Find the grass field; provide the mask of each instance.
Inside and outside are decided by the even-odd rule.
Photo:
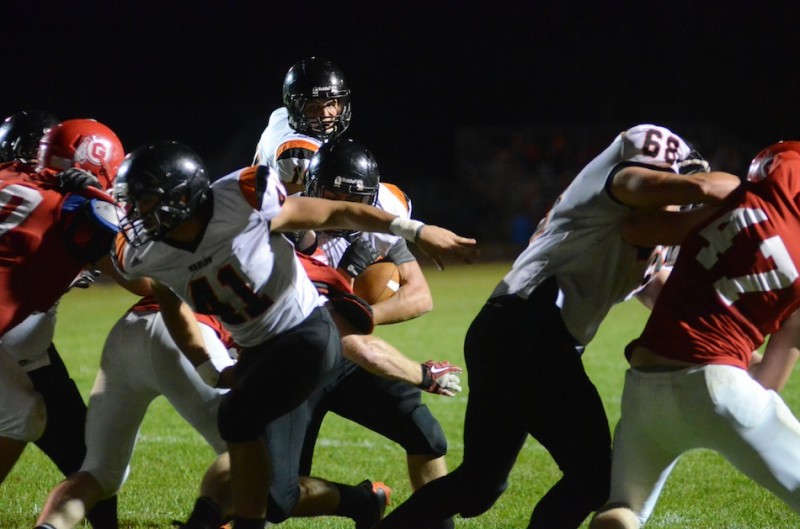
[[[167,528],[172,519],[185,518],[193,503],[202,472],[214,455],[201,438],[160,398],[152,405],[141,431],[130,478],[119,495],[120,517],[123,528]],[[648,526],[655,528],[797,528],[800,521],[786,506],[742,476],[714,452],[699,451],[685,455],[674,472]],[[379,333],[416,360],[446,359],[463,366],[462,341],[468,324],[508,265],[493,264],[467,267],[454,267],[442,273],[426,269],[436,305],[432,313],[417,320],[379,329]],[[401,449],[382,438],[354,424],[329,415],[324,425],[316,451],[314,474],[334,480],[355,483],[366,478],[386,481],[394,490],[394,506],[410,494]],[[89,396],[105,334],[135,298],[112,285],[99,284],[87,290],[70,292],[61,303],[56,343],[85,398]],[[525,528],[532,506],[560,475],[546,452],[534,441],[529,439],[510,478],[510,488],[489,512],[475,519],[457,521],[457,527],[487,529]],[[647,312],[634,301],[615,307],[584,357],[588,371],[601,392],[612,425],[618,420],[621,389],[625,366],[621,348],[640,331]],[[50,488],[62,478],[54,467],[35,447],[29,447],[0,490],[0,529],[31,528]],[[461,438],[467,386],[463,394],[451,399],[425,394],[425,399],[447,432],[450,448],[448,459],[451,469],[459,463],[462,451]],[[351,528],[352,524],[342,518],[294,519],[281,525],[290,529],[304,527],[324,529]],[[792,409],[800,411],[800,382],[792,379],[782,394]],[[498,347],[502,347],[503,337],[498,335]]]

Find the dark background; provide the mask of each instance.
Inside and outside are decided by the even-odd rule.
[[[597,126],[604,123],[706,123],[757,148],[782,139],[800,139],[800,2],[566,1],[543,2],[395,1],[354,2],[116,1],[29,1],[3,2],[4,68],[0,114],[8,115],[25,108],[43,108],[62,118],[93,117],[115,129],[128,151],[142,143],[163,139],[179,140],[195,148],[219,175],[248,164],[271,111],[281,104],[281,83],[288,67],[311,54],[331,59],[343,69],[353,92],[354,119],[349,133],[374,151],[385,178],[424,195],[426,182],[459,184],[455,133],[463,127]],[[416,196],[428,217],[436,217],[436,207]]]

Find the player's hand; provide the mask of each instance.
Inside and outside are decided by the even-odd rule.
[[[94,269],[87,270],[83,270],[72,282],[67,289],[78,288],[85,289],[90,287],[97,279],[101,274],[100,270]]]
[[[362,273],[366,267],[375,262],[380,256],[372,244],[364,238],[358,237],[350,243],[349,247],[345,251],[337,267],[344,270],[348,273],[347,274],[354,278]]]
[[[472,263],[479,253],[476,247],[476,240],[472,238],[467,238],[460,236],[449,230],[438,226],[426,224],[419,232],[418,236],[415,242],[421,250],[435,262],[439,270],[444,270],[444,261],[442,257],[444,254],[456,257],[467,263]]]
[[[711,169],[709,164],[697,150],[692,150],[685,160],[678,163],[678,172],[683,175],[690,175],[700,173],[708,173]]]
[[[463,372],[463,369],[446,361],[439,362],[430,360],[422,364],[423,382],[417,387],[431,393],[452,397],[461,390],[459,374]]]
[[[102,190],[102,186],[97,178],[89,172],[78,168],[70,168],[61,172],[56,175],[57,183],[57,190],[62,193],[77,193],[82,191],[89,187],[93,187]]]

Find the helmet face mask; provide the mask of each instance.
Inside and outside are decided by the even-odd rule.
[[[328,141],[339,136],[348,128],[351,118],[350,90],[340,69],[329,61],[313,57],[299,62],[292,66],[285,77],[283,87],[283,102],[288,112],[289,125],[297,132],[311,136],[323,141]],[[326,115],[308,107],[322,108],[333,103],[339,108],[336,115]]]
[[[174,141],[142,146],[128,155],[120,168],[114,187],[114,197],[124,204],[125,216],[120,219],[120,229],[131,246],[138,247],[152,240],[163,240],[174,227],[187,220],[205,202],[208,195],[209,183],[205,167],[199,156],[187,147]]]
[[[306,183],[306,195],[312,197],[359,202],[375,206],[380,183],[380,174],[373,154],[362,145],[348,138],[338,138],[322,145],[310,162]],[[358,232],[350,230],[327,230],[328,235],[339,237],[349,237]]]
[[[40,110],[25,110],[7,117],[0,125],[0,162],[8,162],[16,160],[35,165],[38,157],[39,142],[45,132],[58,123],[58,119],[50,113]]]

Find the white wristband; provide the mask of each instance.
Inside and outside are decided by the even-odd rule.
[[[392,220],[389,227],[392,234],[402,237],[407,241],[412,242],[416,242],[420,232],[425,225],[422,221],[415,220],[401,217],[397,217]]]
[[[220,372],[210,359],[207,359],[195,368],[197,373],[206,384],[212,387],[217,387],[220,377]]]

